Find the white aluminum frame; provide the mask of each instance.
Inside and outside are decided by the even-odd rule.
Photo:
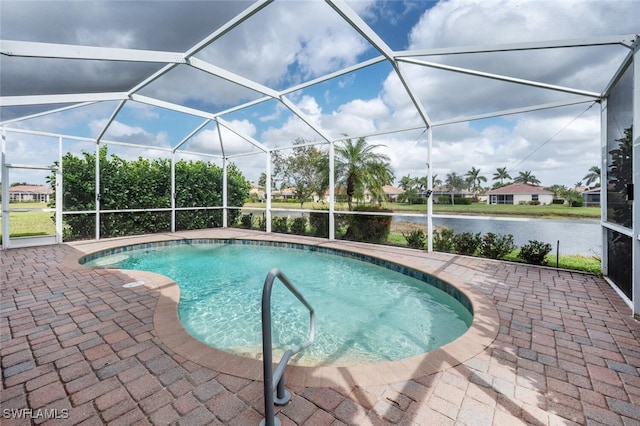
[[[638,51],[639,34],[632,34],[597,37],[582,39],[503,44],[490,46],[455,47],[408,51],[393,51],[382,39],[344,0],[326,0],[327,4],[349,25],[380,52],[380,56],[344,68],[307,82],[278,91],[194,56],[213,43],[270,5],[273,0],[259,0],[184,52],[175,52],[68,45],[10,40],[0,40],[0,54],[28,58],[53,58],[71,60],[120,61],[163,64],[161,68],[142,80],[127,92],[56,94],[0,97],[1,106],[56,105],[47,111],[0,122],[3,140],[2,164],[4,160],[7,132],[26,133],[58,137],[61,152],[62,139],[89,141],[95,142],[96,156],[96,223],[95,238],[100,239],[99,225],[100,205],[99,149],[102,144],[110,144],[168,151],[171,156],[171,202],[172,220],[171,231],[175,229],[175,191],[175,158],[178,153],[190,153],[222,159],[225,183],[227,178],[227,165],[231,156],[226,155],[222,126],[244,139],[262,154],[266,154],[267,198],[266,208],[267,232],[271,232],[271,149],[240,131],[222,117],[227,114],[271,100],[276,100],[323,138],[318,144],[328,144],[330,167],[329,239],[335,239],[335,143],[345,138],[367,137],[372,135],[333,135],[329,129],[322,129],[291,101],[287,96],[297,91],[361,69],[385,62],[391,65],[419,116],[421,123],[394,130],[387,130],[376,135],[423,129],[427,132],[427,149],[426,162],[428,181],[428,189],[432,189],[432,163],[433,127],[584,103],[602,102],[602,113],[606,116],[606,97],[626,63],[634,58],[634,156],[640,160],[640,57]],[[430,56],[568,48],[582,48],[594,46],[623,46],[631,51],[614,77],[603,92],[599,93],[485,72],[435,63],[423,59]],[[403,70],[403,66],[420,66],[523,85],[537,89],[558,91],[568,94],[567,100],[482,114],[446,118],[436,122],[430,118]],[[141,95],[140,91],[178,66],[190,67],[259,93],[258,98],[214,114],[201,110]],[[128,102],[138,102],[201,118],[203,122],[170,148],[139,145],[102,139]],[[96,139],[21,130],[19,126],[20,121],[97,103],[119,101]],[[633,228],[630,232],[633,240],[634,313],[640,312],[640,217],[640,161],[635,161],[633,174],[636,191],[634,206]],[[222,156],[186,151],[181,147],[213,121],[217,124]],[[432,201],[430,197],[427,207],[428,235],[428,250],[432,251]],[[227,219],[228,204],[225,184],[222,207],[224,214],[224,226],[228,226]],[[603,234],[615,225],[607,224],[602,216]],[[606,274],[606,248],[603,252],[603,270]],[[603,148],[602,170],[605,170],[606,149]],[[602,206],[606,206],[606,190],[601,195]],[[62,211],[62,202],[57,215],[78,213]],[[5,208],[6,188],[3,188],[3,216]],[[8,220],[3,222],[3,234],[8,231]],[[255,155],[249,152],[232,156]]]

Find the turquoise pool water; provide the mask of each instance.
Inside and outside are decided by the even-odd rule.
[[[261,295],[266,274],[274,267],[280,268],[294,284],[314,308],[316,315],[316,336],[314,344],[297,355],[291,362],[304,365],[352,365],[401,359],[429,351],[455,340],[468,329],[473,319],[469,309],[449,294],[423,281],[381,266],[335,254],[306,249],[244,244],[181,244],[122,251],[94,259],[84,264],[90,266],[105,266],[156,272],[172,278],[180,287],[179,316],[186,330],[197,339],[211,346],[240,355],[255,357],[261,355]],[[273,334],[274,347],[279,343],[280,349],[303,342],[308,336],[309,313],[277,279],[272,294]]]

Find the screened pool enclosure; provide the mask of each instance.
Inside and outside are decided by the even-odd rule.
[[[265,232],[271,232],[271,218],[279,212],[273,206],[273,156],[300,146],[316,146],[329,154],[328,188],[323,209],[289,208],[294,214],[327,213],[329,239],[335,239],[336,196],[341,188],[335,172],[336,146],[346,140],[364,139],[392,160],[393,165],[417,176],[426,175],[430,194],[440,159],[466,151],[457,143],[450,143],[449,133],[455,129],[491,128],[492,123],[508,123],[509,117],[553,115],[554,111],[568,111],[576,117],[595,113],[599,118],[601,179],[602,268],[606,276],[638,314],[640,310],[640,191],[640,163],[632,159],[640,155],[640,137],[635,124],[640,120],[639,34],[630,34],[537,41],[519,33],[510,43],[493,44],[479,36],[476,45],[447,43],[424,48],[401,42],[358,3],[330,0],[323,2],[240,1],[232,2],[142,2],[139,9],[127,11],[125,2],[90,3],[83,22],[65,18],[63,2],[55,2],[55,11],[32,2],[4,2],[2,15],[0,124],[2,135],[2,249],[63,242],[64,221],[79,214],[91,220],[85,238],[100,239],[105,217],[116,222],[120,214],[163,219],[159,232],[176,232],[186,211],[218,211],[222,228],[235,223],[243,205],[228,194],[230,175],[238,172],[255,182],[264,173],[264,205],[250,211],[264,216]],[[110,191],[138,200],[143,196],[110,186],[100,162],[113,155],[121,159],[144,159],[163,162],[170,172],[161,196],[140,207],[113,209],[103,201]],[[12,238],[12,218],[31,209],[10,205],[10,185],[17,182],[55,185],[55,205],[45,210],[55,216],[55,230],[46,236]],[[191,181],[180,175],[181,165],[195,160],[217,165],[223,174],[218,200],[211,205],[194,205],[178,197],[208,183]],[[65,155],[92,161],[92,172],[82,177],[92,188],[92,199],[77,207],[63,190],[65,171],[61,169]],[[598,79],[583,79],[569,68],[576,53],[590,52],[581,59],[598,70]],[[100,8],[121,9],[121,33],[96,17]],[[58,19],[58,31],[24,31],[25,23],[49,19]],[[429,227],[429,251],[432,247],[432,198],[421,215]],[[308,32],[293,38],[289,30],[300,19]],[[17,3],[28,9],[23,15],[11,15]],[[146,31],[133,31],[144,19]],[[72,33],[84,42],[69,42]]]

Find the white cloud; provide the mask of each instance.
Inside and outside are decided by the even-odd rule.
[[[3,4],[3,37],[26,40],[184,51],[219,27],[227,19],[247,6],[230,2],[192,2],[187,9],[182,2],[139,2],[134,5],[117,2],[72,2],[36,3],[6,0]],[[357,62],[370,53],[363,39],[324,2],[275,2],[197,54],[199,58],[266,85],[280,89]],[[496,167],[509,166],[531,171],[546,184],[556,183],[571,184],[599,161],[599,116],[597,107],[564,129],[588,105],[513,116],[492,124],[459,124],[434,128],[434,169],[442,176],[451,171],[463,173],[474,165],[490,177]],[[640,11],[635,0],[604,1],[572,0],[560,1],[450,0],[412,3],[407,10],[418,13],[415,7],[430,7],[409,31],[409,48],[416,49],[578,38],[639,32]],[[289,95],[310,121],[337,138],[342,133],[358,135],[420,124],[420,119],[400,80],[393,73],[371,84],[370,94],[357,89],[358,78],[356,73],[339,78],[334,84],[352,97],[330,108],[338,93],[323,87],[322,99],[296,93]],[[612,53],[607,49],[595,48],[423,58],[431,61],[597,92],[603,89],[627,50],[621,47]],[[430,118],[437,120],[568,98],[574,96],[435,70],[420,66],[403,64],[401,68]],[[84,81],[83,89],[128,90],[158,64],[133,67],[120,63],[97,64],[74,61],[69,65],[25,68],[21,86],[3,85],[15,89],[34,90],[34,83],[57,77],[52,93],[70,91],[74,84]],[[142,93],[175,102],[184,102],[212,111],[261,95],[181,64],[160,82],[149,85]],[[322,140],[302,121],[278,105],[272,114],[232,123],[245,133],[271,146],[290,145],[295,139]],[[426,153],[424,142],[396,134],[373,139],[385,143],[398,175],[424,173]],[[101,130],[114,106],[110,104],[103,115],[77,113],[39,120],[51,131],[88,124],[94,136]],[[115,121],[109,130],[108,137],[167,146],[166,135],[141,123],[131,126]],[[350,6],[377,25],[395,20],[388,5],[355,0]],[[188,144],[191,149],[219,150],[218,131],[203,131]],[[224,135],[227,155],[248,151],[252,146],[229,131]],[[21,69],[22,62],[2,57],[4,72]],[[152,118],[153,111],[140,105],[139,118]],[[533,151],[551,137],[538,151]]]
[[[306,80],[354,63],[358,57],[368,46],[356,32],[338,17],[330,7],[322,2],[275,2],[235,30],[226,35],[201,52],[198,56],[217,65],[264,84],[277,86],[287,80],[287,85]]]
[[[224,152],[225,156],[256,151],[253,145],[240,135],[244,135],[250,138],[255,136],[256,130],[255,125],[247,120],[234,120],[229,122],[229,126],[233,131],[223,126],[218,133],[218,129],[206,129],[198,133],[186,144],[186,149],[190,151],[200,151],[211,154],[222,155],[222,150],[220,140],[221,133],[224,144]]]
[[[124,142],[134,143],[144,145],[169,148],[169,144],[166,132],[151,133],[142,127],[136,126],[131,126],[115,120],[109,126],[103,138],[103,139]],[[89,125],[93,134],[97,136],[107,124],[107,119],[93,120]]]
[[[497,167],[517,167],[513,174],[523,170],[530,170],[547,185],[557,183],[571,185],[584,176],[590,166],[599,164],[599,142],[600,122],[597,104],[594,110],[575,120],[589,104],[573,108],[561,108],[542,113],[531,113],[508,117],[509,125],[500,124],[477,131],[465,123],[434,128],[434,168],[441,176],[452,171],[463,173],[473,166],[482,170],[489,179]],[[440,2],[425,13],[410,34],[410,49],[417,49],[578,38],[637,32],[640,12],[635,1],[609,2],[572,1],[562,2],[540,1],[527,2],[451,0]],[[481,54],[450,57],[428,57],[424,60],[580,89],[599,92],[604,89],[627,49],[580,48],[503,54]],[[431,119],[438,120],[572,98],[574,95],[548,91],[404,64],[401,68]],[[381,97],[393,112],[393,117],[415,117],[415,109],[398,77],[391,73],[385,81]],[[401,166],[414,171],[409,160]]]

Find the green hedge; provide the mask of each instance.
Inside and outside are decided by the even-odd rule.
[[[454,204],[459,205],[470,205],[473,203],[473,199],[472,198],[460,197],[454,197]]]
[[[114,154],[108,157],[106,146],[99,150],[100,160],[100,210],[152,209],[171,207],[171,164],[169,159],[146,159],[126,160]],[[176,207],[222,207],[222,169],[214,164],[201,161],[189,161],[181,160],[175,164],[176,191],[175,196]],[[95,210],[95,153],[83,152],[80,157],[67,152],[62,158],[63,184],[63,206],[66,211]],[[100,233],[102,237],[110,237],[170,231],[171,225],[171,212],[140,212],[100,213]],[[222,226],[222,209],[193,209],[176,211],[176,230],[209,228]],[[95,230],[95,214],[68,215],[64,217],[65,226],[64,238],[68,240],[94,237]],[[242,206],[249,193],[250,184],[232,163],[228,168],[228,203],[232,206]],[[234,209],[229,211],[229,222],[234,224],[241,212]],[[55,175],[51,175],[51,186],[55,188]]]
[[[389,234],[392,220],[392,216],[366,215],[350,215],[348,219],[348,227],[346,232],[344,238],[348,240],[375,243],[381,243],[385,242]],[[388,209],[371,206],[356,206],[353,211],[362,212],[381,212],[392,213],[392,210]]]

